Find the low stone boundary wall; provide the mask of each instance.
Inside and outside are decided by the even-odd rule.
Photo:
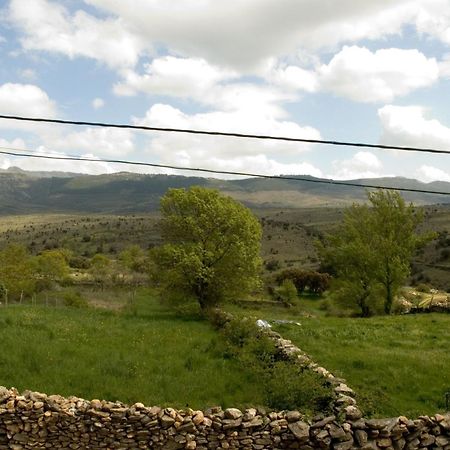
[[[65,448],[76,449],[242,449],[254,450],[275,449],[319,449],[347,450],[359,448],[366,450],[413,450],[417,449],[450,450],[450,415],[423,416],[416,420],[410,420],[404,417],[366,420],[359,415],[351,405],[345,406],[342,416],[317,417],[312,421],[308,421],[297,411],[267,412],[261,409],[249,409],[242,411],[231,407],[223,411],[218,407],[203,411],[177,410],[171,408],[147,407],[139,403],[129,406],[118,403],[96,400],[89,401],[74,397],[64,397],[27,391],[20,395],[16,390],[0,387],[0,450],[61,449]]]

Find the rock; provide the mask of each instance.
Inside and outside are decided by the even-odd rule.
[[[192,420],[195,425],[198,425],[202,424],[205,418],[203,412],[201,411],[195,411],[193,416]]]
[[[311,425],[311,428],[321,428],[337,419],[336,418],[336,416],[332,415],[333,416],[329,416]]]
[[[383,448],[387,448],[391,446],[392,444],[392,440],[389,438],[381,438],[376,441],[378,446],[378,447]]]
[[[296,421],[298,422],[289,423],[288,426],[289,430],[293,433],[296,439],[301,442],[306,442],[309,438],[309,436],[310,426],[304,422],[300,421]]]
[[[227,419],[231,419],[235,420],[243,416],[243,414],[239,409],[235,408],[228,408],[224,411],[225,415],[226,420]]]
[[[337,394],[344,394],[348,396],[354,396],[355,394],[353,390],[344,383],[341,383],[334,389]]]
[[[345,441],[347,435],[343,428],[339,426],[332,423],[329,427],[329,433],[332,439],[334,439],[340,441]]]
[[[243,421],[247,421],[251,420],[256,417],[257,413],[257,411],[255,408],[251,408],[246,410],[243,416]]]
[[[333,447],[334,450],[350,450],[353,446],[354,442],[353,439],[348,441],[337,443],[334,444]]]
[[[361,418],[362,418],[362,413],[358,407],[351,405],[350,405],[346,407],[345,406],[344,410],[346,417],[349,420],[357,420]]]
[[[367,444],[368,438],[367,433],[364,431],[359,429],[355,431],[354,436],[355,434],[355,439],[359,446],[362,447],[366,444]]]
[[[437,446],[443,447],[450,443],[450,440],[447,438],[443,436],[437,436],[435,442]]]
[[[285,416],[286,420],[289,422],[295,422],[300,420],[301,419],[301,415],[299,411],[288,411]]]

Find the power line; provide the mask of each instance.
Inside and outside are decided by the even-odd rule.
[[[280,136],[262,135],[215,131],[211,131],[192,129],[171,128],[161,127],[153,127],[140,125],[118,124],[98,122],[76,121],[58,119],[40,118],[35,118],[20,116],[0,115],[0,119],[4,119],[22,121],[50,123],[83,126],[129,129],[149,131],[180,133],[202,135],[221,136],[252,139],[269,140],[322,144],[337,146],[344,146],[393,150],[416,152],[422,152],[438,154],[450,154],[449,150],[427,148],[374,144],[357,142],[349,142],[330,140],[311,139]]]
[[[116,164],[122,164],[179,170],[182,171],[189,171],[230,175],[269,179],[300,181],[312,183],[319,183],[333,185],[338,185],[362,188],[369,188],[391,190],[429,194],[442,195],[450,195],[450,192],[436,191],[378,185],[362,184],[354,183],[346,181],[339,181],[331,179],[310,179],[301,177],[269,175],[245,172],[230,171],[187,167],[153,163],[123,160],[109,159],[97,159],[75,156],[56,156],[37,154],[33,154],[30,150],[7,147],[0,146],[0,154],[18,157],[58,160],[92,162],[100,162]]]

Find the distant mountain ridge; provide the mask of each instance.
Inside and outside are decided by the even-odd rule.
[[[236,180],[170,175],[147,175],[125,172],[97,175],[57,172],[29,172],[15,168],[0,171],[0,214],[16,214],[48,212],[132,213],[137,212],[149,212],[158,208],[160,197],[170,188],[186,188],[193,185],[198,185],[217,189],[233,197],[254,208],[275,207],[280,208],[336,206],[344,206],[356,201],[363,201],[366,197],[365,189],[326,183],[317,183],[320,179],[304,175],[298,177],[306,181],[288,180],[282,177],[274,179],[250,178]],[[423,183],[419,181],[400,177],[351,180],[352,183],[450,192],[450,182],[441,182]],[[406,200],[418,204],[450,203],[450,196],[415,193],[402,193]]]

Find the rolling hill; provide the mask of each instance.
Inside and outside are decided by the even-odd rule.
[[[286,180],[281,177],[276,179],[265,179],[251,178],[236,180],[224,180],[212,178],[165,175],[146,175],[123,172],[96,176],[70,173],[36,172],[28,172],[18,169],[11,169],[0,172],[0,214],[15,214],[49,212],[67,212],[125,213],[148,212],[157,209],[161,195],[169,188],[188,187],[194,185],[216,188],[253,208],[289,208],[331,206],[345,206],[365,199],[365,190],[362,188],[315,182],[322,180],[308,176],[300,176],[306,181]],[[423,189],[450,192],[450,183],[444,182],[423,183],[416,180],[395,177],[389,178],[350,180],[356,184],[395,186],[411,189]],[[450,196],[435,195],[416,193],[404,193],[405,200],[420,204],[450,203]]]

